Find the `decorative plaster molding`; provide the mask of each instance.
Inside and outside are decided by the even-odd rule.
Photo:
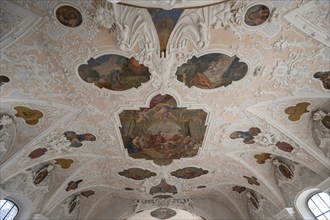
[[[5,49],[7,47],[20,38],[32,27],[42,19],[30,10],[27,10],[19,6],[8,0],[1,2],[0,19],[1,21],[0,30],[1,28],[0,43],[1,54]]]
[[[330,45],[329,27],[330,17],[330,7],[328,1],[319,0],[317,1],[309,1],[303,5],[285,15],[284,18],[288,20],[288,21],[302,32],[315,39],[319,41],[329,47]]]

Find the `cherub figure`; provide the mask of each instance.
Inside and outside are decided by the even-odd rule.
[[[118,43],[119,47],[121,50],[125,50],[127,49],[129,45],[128,43],[129,31],[129,27],[125,24],[123,24],[123,25],[117,22],[116,24],[119,29],[119,32],[117,36]]]

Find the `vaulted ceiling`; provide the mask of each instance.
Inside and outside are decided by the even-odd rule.
[[[262,219],[273,216],[284,208],[293,206],[295,196],[304,188],[317,185],[329,176],[330,82],[329,2],[325,0],[313,1],[296,0],[278,1],[213,0],[205,1],[113,1],[109,0],[45,1],[1,0],[1,45],[0,69],[1,107],[0,115],[1,189],[9,195],[18,193],[33,202],[32,213],[39,213],[50,219],[76,218],[81,219],[110,218],[127,218],[138,212],[160,208],[154,215],[160,217],[174,212],[166,208],[184,209],[205,218],[221,218]],[[217,211],[207,212],[202,202],[209,201],[227,212],[226,216],[217,216]]]

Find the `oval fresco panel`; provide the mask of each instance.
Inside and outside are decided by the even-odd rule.
[[[190,110],[178,107],[174,98],[168,95],[157,95],[150,101],[150,108],[142,108],[139,110],[125,110],[119,114],[122,127],[120,129],[124,146],[127,150],[130,157],[140,159],[152,160],[159,165],[166,165],[172,162],[173,159],[187,158],[197,155],[198,149],[202,146],[202,142],[206,128],[205,123],[207,114],[203,110],[199,109]]]
[[[252,26],[257,26],[262,24],[268,19],[270,15],[270,11],[268,7],[264,5],[257,5],[250,7],[247,11],[245,15],[244,21],[247,25]]]
[[[156,176],[156,173],[153,172],[146,169],[136,168],[128,168],[130,169],[126,169],[123,171],[118,173],[118,174],[127,178],[130,178],[136,180],[143,180],[149,178],[153,176]]]
[[[68,27],[75,27],[79,26],[82,22],[82,16],[80,12],[76,8],[66,5],[67,6],[62,6],[57,9],[56,12],[56,17],[60,23]]]
[[[212,89],[217,88],[222,86],[226,86],[230,85],[233,81],[237,81],[242,79],[246,74],[248,70],[247,64],[243,62],[239,62],[239,58],[236,56],[230,57],[224,54],[217,53],[213,53],[202,56],[198,58],[194,57],[180,67],[178,69],[176,73],[177,79],[185,84],[189,88],[193,86],[203,89]]]
[[[176,215],[176,212],[174,210],[167,208],[159,208],[155,210],[150,213],[151,216],[159,219],[167,219],[172,217]]]
[[[113,55],[105,55],[95,59],[92,58],[85,64],[80,65],[78,69],[79,76],[87,83],[92,83],[100,88],[105,88],[111,90],[118,91],[122,91],[127,90],[133,88],[138,88],[143,83],[147,82],[150,78],[150,74],[147,67],[141,64],[134,58],[128,58],[118,55],[111,54]]]
[[[204,175],[208,173],[208,170],[205,170],[201,168],[191,167],[184,167],[186,168],[178,169],[175,171],[171,172],[171,175],[176,177],[178,178],[187,179],[191,179]]]

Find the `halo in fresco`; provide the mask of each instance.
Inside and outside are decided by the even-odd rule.
[[[71,6],[70,6],[67,5],[59,7],[56,11],[56,17],[60,23],[68,27],[78,27],[82,22],[82,16],[79,10]]]
[[[250,7],[247,11],[245,15],[244,21],[247,25],[252,26],[257,26],[262,24],[269,18],[270,14],[270,10],[267,6],[263,5],[257,5]]]
[[[127,149],[129,156],[138,159],[152,160],[159,165],[166,165],[172,162],[173,159],[188,158],[195,156],[198,152],[198,149],[202,146],[202,142],[206,128],[205,123],[207,114],[203,110],[199,109],[189,110],[185,108],[179,108],[174,98],[169,95],[157,95],[150,101],[150,108],[142,108],[139,110],[125,110],[119,114],[122,127],[120,129],[124,146]]]
[[[133,88],[138,88],[143,83],[147,82],[150,78],[150,74],[147,67],[141,64],[139,64],[137,60],[133,58],[127,58],[119,55],[109,54],[100,57],[96,59],[91,58],[88,62],[88,64],[84,64],[79,66],[78,71],[79,75],[85,82],[92,83],[100,88],[105,88],[111,90],[118,91],[122,91],[127,90]]]
[[[230,57],[224,54],[218,53],[212,53],[198,57],[194,57],[180,67],[178,69],[176,73],[177,79],[185,84],[189,88],[193,86],[203,89],[212,89],[217,88],[222,86],[226,86],[230,85],[233,81],[237,81],[242,79],[246,74],[248,70],[247,64],[243,62],[239,62],[239,58],[236,56]]]

